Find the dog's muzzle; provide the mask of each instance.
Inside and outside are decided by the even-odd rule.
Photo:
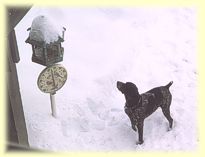
[[[117,81],[117,88],[120,90],[122,87],[124,83],[123,83],[119,81]]]

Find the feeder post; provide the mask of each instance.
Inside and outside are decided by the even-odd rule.
[[[56,104],[55,101],[55,93],[50,93],[51,107],[52,112],[52,116],[55,118],[57,118]]]

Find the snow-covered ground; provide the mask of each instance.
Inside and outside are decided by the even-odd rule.
[[[155,150],[160,151],[193,151],[198,148],[197,105],[197,77],[198,75],[196,57],[196,10],[193,8],[39,8],[33,7],[17,26],[16,30],[19,49],[21,60],[17,65],[21,91],[30,145],[35,148],[56,151],[151,151]],[[63,65],[68,70],[68,79],[64,87],[56,93],[56,98],[58,118],[56,119],[51,116],[50,100],[49,95],[41,92],[37,86],[37,80],[38,76],[44,67],[35,63],[31,62],[32,49],[30,45],[25,43],[29,34],[26,30],[30,27],[33,19],[40,15],[45,15],[52,18],[59,24],[67,28],[63,45],[65,50]],[[168,123],[160,109],[158,110],[145,120],[144,133],[144,144],[140,145],[135,145],[138,136],[131,128],[129,119],[124,112],[124,96],[116,89],[116,80],[134,82],[138,87],[140,94],[156,86],[166,85],[170,81],[175,82],[170,88],[173,98],[171,109],[171,114],[174,120],[174,127],[171,131],[167,131],[168,127]]]

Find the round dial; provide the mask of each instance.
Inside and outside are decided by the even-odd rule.
[[[62,66],[58,64],[56,64],[45,68],[40,74],[38,78],[38,79],[37,83],[40,90],[45,93],[54,93],[62,87],[65,83],[67,79],[67,73],[66,69]]]

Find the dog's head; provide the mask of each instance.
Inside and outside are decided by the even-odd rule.
[[[117,86],[118,90],[120,90],[123,94],[127,95],[125,96],[133,97],[137,95],[139,95],[138,89],[136,85],[134,83],[128,82],[124,83],[119,81],[117,81]]]

